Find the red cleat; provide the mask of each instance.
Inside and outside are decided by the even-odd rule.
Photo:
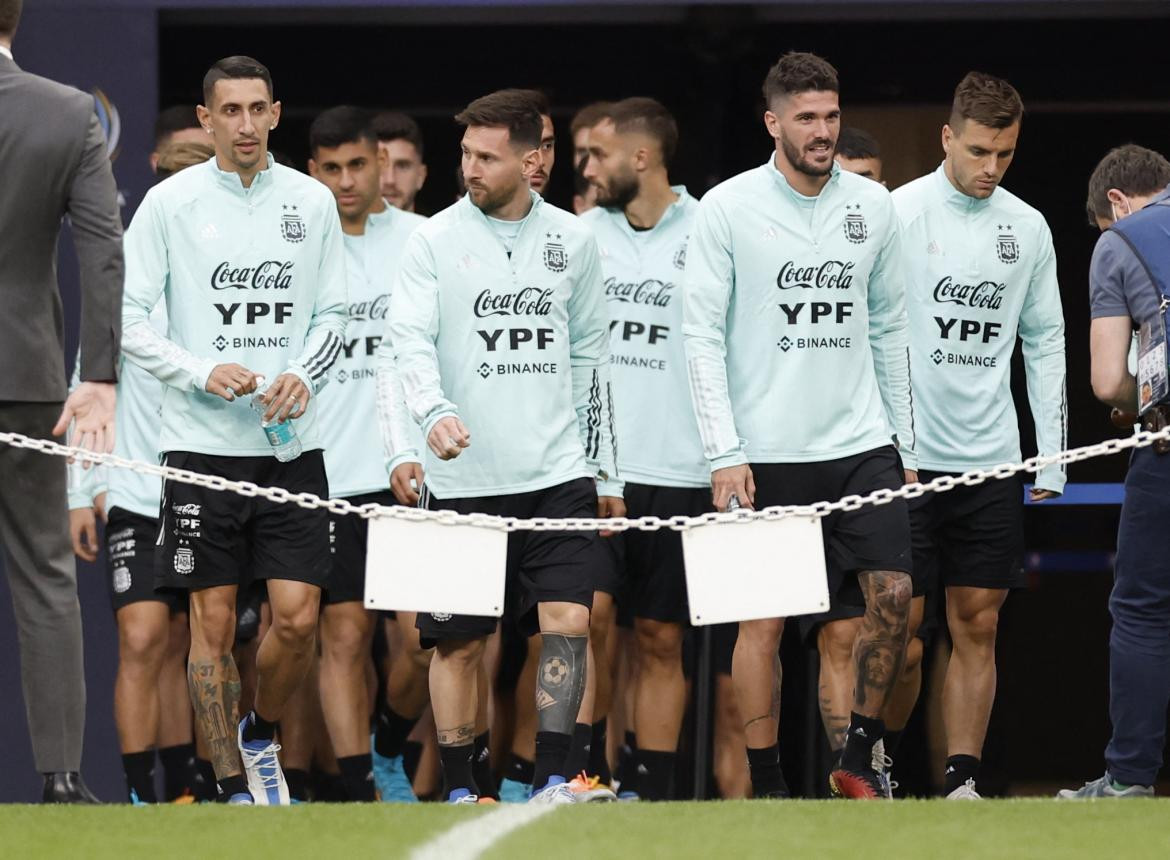
[[[870,768],[854,771],[838,767],[830,773],[830,786],[835,796],[850,799],[885,799],[887,795],[879,774]]]

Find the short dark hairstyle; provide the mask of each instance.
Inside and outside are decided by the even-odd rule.
[[[258,61],[250,57],[237,55],[221,59],[211,66],[204,78],[202,87],[205,106],[210,104],[215,85],[219,80],[238,79],[259,79],[265,81],[270,101],[273,97],[273,85],[271,75],[268,69]]]
[[[1160,191],[1170,185],[1170,161],[1157,152],[1131,143],[1111,149],[1094,169],[1089,180],[1086,207],[1090,223],[1096,225],[1096,218],[1113,220],[1112,210],[1107,195],[1108,190],[1115,188],[1128,196],[1146,196]]]
[[[640,132],[647,134],[657,140],[661,148],[664,164],[669,165],[677,149],[678,137],[677,124],[672,114],[657,100],[647,97],[630,97],[611,104],[601,117],[612,121],[618,133]]]
[[[612,103],[603,101],[598,101],[586,105],[578,110],[572,118],[570,125],[570,134],[575,137],[581,129],[591,128],[607,115]]]
[[[194,105],[175,105],[164,109],[157,115],[154,127],[154,143],[156,150],[162,146],[168,137],[177,132],[193,128],[201,128]]]
[[[420,161],[424,156],[424,146],[422,134],[418,123],[411,117],[403,113],[395,111],[381,111],[373,117],[373,129],[378,141],[383,142],[390,142],[396,140],[404,140],[413,145],[417,151]]]
[[[551,119],[551,108],[549,99],[547,95],[544,91],[537,89],[517,89],[513,91],[532,100],[537,109],[542,116],[549,116]],[[502,92],[509,92],[509,90],[505,90]]]
[[[534,150],[540,146],[543,128],[543,122],[539,101],[534,98],[532,90],[504,89],[474,100],[453,119],[460,125],[466,127],[505,127],[508,131],[511,142]]]
[[[333,148],[349,143],[367,142],[376,146],[378,140],[373,127],[374,112],[363,108],[346,105],[342,105],[325,110],[314,119],[309,129],[309,140],[311,153],[315,157],[320,147]]]
[[[0,36],[12,37],[15,33],[19,23],[22,10],[23,0],[0,0]]]
[[[763,83],[763,93],[766,106],[770,109],[777,99],[787,96],[806,92],[823,91],[839,93],[839,83],[836,69],[827,61],[812,53],[791,51],[784,54],[769,71]]]
[[[836,154],[848,159],[881,159],[881,154],[879,142],[869,132],[856,127],[842,127],[837,140]]]
[[[1007,81],[985,73],[972,71],[965,76],[956,87],[949,124],[955,126],[966,120],[972,120],[982,125],[995,129],[1007,128],[1021,119],[1024,112],[1024,106],[1018,91]]]

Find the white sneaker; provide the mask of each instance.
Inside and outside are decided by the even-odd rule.
[[[256,805],[290,805],[289,790],[277,757],[277,752],[282,748],[273,741],[265,741],[261,740],[245,742],[243,738],[243,728],[248,717],[240,721],[238,729],[238,744],[249,790],[253,797]]]
[[[946,800],[977,800],[982,799],[975,788],[975,779],[968,778],[963,785],[961,785],[946,796]]]
[[[551,805],[572,804],[577,802],[574,794],[568,783],[561,781],[556,783],[551,782],[542,789],[531,796],[528,802],[532,804],[542,804]]]
[[[885,754],[884,740],[879,740],[873,745],[871,759],[871,767],[878,775],[886,799],[893,799],[893,790],[898,787],[898,783],[890,779],[890,774],[893,764],[892,758]]]

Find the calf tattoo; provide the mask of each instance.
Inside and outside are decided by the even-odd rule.
[[[474,723],[470,723],[449,729],[441,728],[437,729],[437,738],[439,746],[461,746],[469,744],[473,742],[475,737]]]
[[[540,731],[572,734],[584,693],[586,680],[586,659],[588,644],[586,635],[569,635],[557,633],[543,633],[539,673],[537,681],[536,702]]]
[[[241,688],[237,668],[230,654],[212,659],[190,659],[188,665],[188,683],[196,724],[208,746],[211,763],[218,779],[241,774],[242,768],[237,747],[236,728],[239,721],[238,710]]]
[[[911,578],[907,573],[888,571],[871,571],[859,573],[859,582],[865,598],[866,610],[854,647],[854,656],[857,674],[854,696],[855,711],[877,717],[887,702],[904,663],[907,640],[909,612],[912,590]]]

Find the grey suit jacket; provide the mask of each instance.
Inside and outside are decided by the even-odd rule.
[[[0,401],[62,401],[65,397],[63,312],[56,276],[57,244],[63,216],[69,215],[80,267],[81,291],[80,378],[86,381],[114,381],[117,375],[123,281],[122,231],[115,181],[91,95],[25,72],[10,59],[0,54]]]

